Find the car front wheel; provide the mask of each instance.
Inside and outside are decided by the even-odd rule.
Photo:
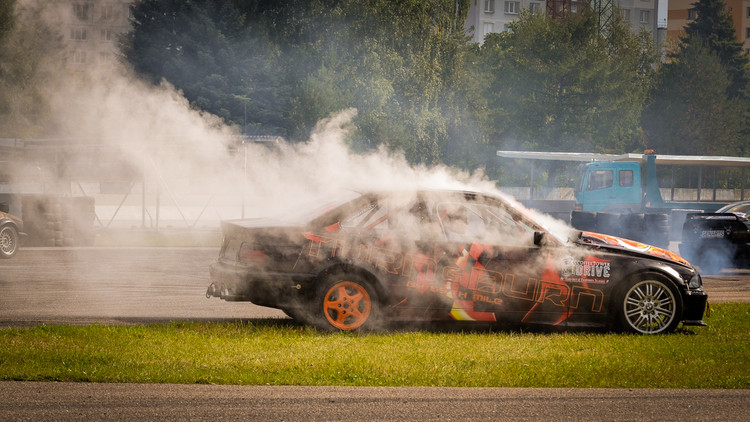
[[[18,240],[19,238],[17,230],[11,225],[6,225],[0,228],[0,258],[8,259],[13,257],[16,253],[18,249]]]
[[[380,306],[375,292],[367,281],[358,275],[342,273],[329,275],[321,286],[314,300],[314,314],[313,323],[319,328],[330,331],[341,331],[370,330],[375,329],[380,322],[381,318]]]
[[[624,293],[619,297],[618,316],[620,327],[625,330],[640,334],[653,334],[668,333],[674,331],[679,323],[682,312],[682,302],[671,282],[656,274],[647,274],[631,283],[624,289]]]

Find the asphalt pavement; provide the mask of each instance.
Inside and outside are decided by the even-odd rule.
[[[746,420],[750,410],[750,390],[613,389],[568,389],[371,387],[247,386],[143,384],[39,383],[27,382],[0,382],[0,419],[7,421],[74,421],[91,420],[114,421],[167,420],[217,421],[230,420],[287,421],[736,421]]]

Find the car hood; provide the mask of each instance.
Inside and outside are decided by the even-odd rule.
[[[679,264],[688,267],[692,267],[688,261],[676,254],[667,250],[650,245],[635,241],[614,236],[591,232],[582,231],[576,243],[615,250],[619,250],[664,260]]]

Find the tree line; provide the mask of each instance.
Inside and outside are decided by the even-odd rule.
[[[507,32],[490,34],[482,44],[472,43],[463,30],[471,0],[138,0],[131,6],[133,29],[121,39],[122,60],[142,77],[155,83],[166,80],[182,91],[193,107],[215,114],[250,135],[280,135],[292,141],[304,141],[315,123],[335,112],[354,107],[358,113],[349,142],[357,151],[383,147],[402,152],[411,163],[428,164],[442,163],[470,170],[485,167],[492,177],[503,177],[496,165],[495,150],[506,149],[620,153],[655,148],[659,153],[729,155],[750,155],[750,70],[748,59],[734,33],[724,0],[699,0],[695,5],[699,17],[687,26],[685,36],[664,56],[649,32],[636,32],[616,12],[607,27],[601,28],[597,16],[587,10],[557,20],[538,13],[522,12]],[[22,79],[23,72],[0,66],[0,84],[8,75]],[[0,55],[11,36],[0,21]],[[7,97],[0,92],[0,114],[7,112]],[[1,7],[0,20],[9,21]]]

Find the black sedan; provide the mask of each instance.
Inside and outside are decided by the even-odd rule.
[[[699,273],[686,261],[670,251],[611,236],[552,227],[519,206],[497,196],[473,192],[424,190],[415,192],[381,192],[360,194],[328,204],[302,218],[288,218],[281,221],[251,219],[222,222],[224,238],[218,261],[210,266],[211,282],[206,295],[230,301],[250,301],[258,305],[282,309],[291,317],[325,330],[366,330],[386,328],[397,321],[478,321],[510,325],[544,325],[562,327],[604,327],[646,334],[673,332],[679,324],[701,326],[707,299]]]

